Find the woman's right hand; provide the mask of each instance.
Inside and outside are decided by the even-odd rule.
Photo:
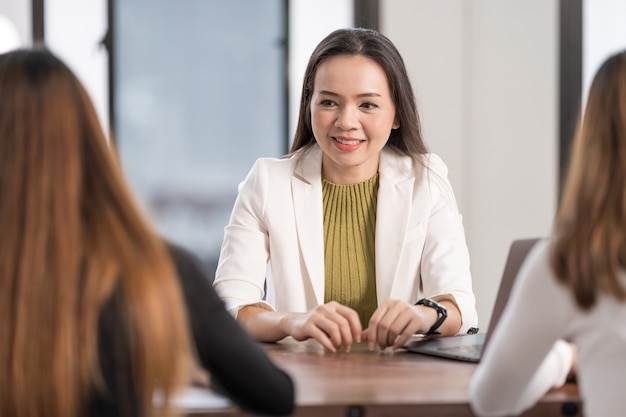
[[[362,327],[358,315],[355,310],[333,301],[330,302],[316,307],[305,313],[289,313],[285,315],[281,321],[281,326],[285,332],[296,340],[300,341],[312,338],[318,341],[323,347],[332,352],[342,347],[348,353],[353,342],[361,342]]]

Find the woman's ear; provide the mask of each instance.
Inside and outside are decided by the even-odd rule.
[[[399,128],[400,127],[400,123],[398,119],[396,118],[394,121],[393,126],[392,124],[392,129],[394,129],[394,130]]]

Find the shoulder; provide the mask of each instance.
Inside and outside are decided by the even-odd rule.
[[[293,172],[293,162],[289,159],[284,159],[272,157],[264,157],[256,160],[243,180],[239,183],[238,190],[239,194],[249,197],[254,196],[259,199],[270,187],[291,177],[290,172]]]
[[[276,182],[287,181],[294,175],[305,179],[309,179],[321,176],[320,172],[322,153],[318,145],[314,144],[281,158],[260,158],[256,160],[246,179],[248,182],[253,181],[263,183],[266,185],[270,184],[274,185]],[[258,187],[264,185],[257,183]]]
[[[434,153],[429,153],[422,156],[422,163],[424,167],[440,177],[447,178],[448,174],[448,167],[440,156]]]
[[[456,203],[453,190],[448,177],[448,167],[440,156],[434,153],[422,154],[418,159],[413,158],[413,170],[416,180],[416,186],[424,186],[428,188],[430,194],[434,197],[441,197],[446,200],[450,200]]]
[[[448,175],[448,167],[438,155],[433,153],[423,155],[423,178],[425,179],[431,192],[439,194],[449,200],[455,200],[453,190]]]
[[[194,253],[182,246],[166,239],[165,243],[173,264],[175,271],[186,305],[191,316],[191,321],[196,320],[195,314],[208,311],[218,311],[222,304],[212,285],[213,277],[209,275],[201,259]]]
[[[573,301],[571,291],[564,285],[559,282],[553,272],[550,257],[551,240],[548,238],[543,238],[536,243],[524,259],[519,271],[517,280],[514,285],[521,288],[530,296],[534,298],[545,298],[545,302],[551,302],[559,297],[561,305],[564,306],[567,301],[570,305]]]
[[[392,173],[395,175],[410,177],[425,177],[428,172],[443,178],[447,178],[448,173],[448,169],[441,157],[434,153],[427,153],[416,157],[404,154],[392,148],[384,148],[381,154],[381,170]]]
[[[166,246],[170,255],[173,265],[182,284],[184,284],[190,280],[200,279],[205,280],[205,274],[201,266],[201,262],[199,258],[189,250],[178,244],[169,241],[165,241]]]
[[[263,174],[268,175],[275,171],[279,171],[283,170],[288,169],[294,164],[293,157],[280,158],[272,157],[265,157],[261,158],[258,158],[254,163],[249,173]]]
[[[433,153],[428,153],[417,156],[410,156],[402,153],[392,148],[384,148],[381,156],[381,160],[379,170],[381,177],[393,184],[405,181],[413,181],[415,192],[421,194],[426,191],[434,201],[442,199],[456,203],[453,190],[448,178],[448,167],[438,155]]]
[[[539,239],[530,250],[523,261],[520,270],[521,275],[527,275],[540,282],[546,281],[547,275],[551,278],[554,278],[552,272],[550,261],[550,239]]]
[[[258,158],[254,163],[248,175],[248,179],[255,176],[275,176],[280,177],[287,172],[293,172],[301,156],[302,152],[300,152],[282,157],[266,157]]]
[[[180,265],[187,264],[193,264],[196,262],[195,257],[189,250],[178,244],[168,240],[165,240],[165,244],[171,257],[174,262],[176,267],[180,264]]]

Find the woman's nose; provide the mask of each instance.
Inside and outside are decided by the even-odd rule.
[[[344,107],[338,112],[336,121],[335,122],[335,126],[343,130],[350,130],[358,127],[359,123],[358,118],[358,110],[352,107]]]

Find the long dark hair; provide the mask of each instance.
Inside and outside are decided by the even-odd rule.
[[[417,157],[428,151],[422,137],[421,127],[414,94],[403,59],[397,49],[388,38],[374,30],[358,28],[335,30],[319,43],[313,52],[308,63],[304,76],[298,120],[293,142],[290,152],[294,152],[315,142],[311,122],[311,112],[310,107],[316,72],[322,62],[329,58],[340,55],[358,55],[366,57],[376,62],[386,74],[392,99],[396,108],[397,119],[400,123],[400,127],[391,131],[387,144],[405,154]]]
[[[79,415],[95,390],[104,388],[98,357],[98,321],[103,308],[114,292],[123,300],[119,308],[126,325],[120,327],[120,336],[129,341],[137,404],[142,415],[152,415],[152,396],[157,384],[167,397],[186,380],[191,362],[190,341],[182,295],[166,248],[143,216],[126,184],[114,152],[108,144],[89,96],[77,78],[64,63],[47,50],[38,48],[13,51],[0,56],[0,229],[3,233],[0,254],[0,416],[42,416],[61,417]]]

